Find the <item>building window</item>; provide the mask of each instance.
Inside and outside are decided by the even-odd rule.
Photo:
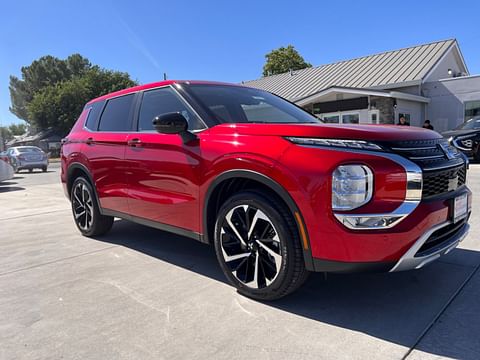
[[[342,117],[342,123],[357,124],[359,123],[359,113],[355,113],[353,114],[343,114]]]
[[[373,124],[378,124],[379,122],[379,118],[380,118],[379,114],[379,110],[371,110],[369,111],[369,115],[370,123]]]
[[[471,101],[465,102],[465,121],[466,121],[476,116],[480,116],[480,100],[476,101]]]
[[[338,115],[326,115],[320,118],[326,123],[339,123],[340,121],[340,116]]]
[[[407,123],[409,124],[411,123],[410,118],[411,118],[409,113],[398,113],[398,117],[397,121],[398,123],[400,122],[400,118],[403,117],[404,117]]]
[[[326,123],[330,123],[357,124],[359,123],[359,119],[360,115],[359,112],[354,112],[344,113],[340,112],[338,113],[334,113],[320,114],[316,115]]]

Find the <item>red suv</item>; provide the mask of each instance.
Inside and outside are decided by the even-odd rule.
[[[293,291],[303,283],[310,271],[330,272],[395,271],[420,268],[450,251],[467,235],[472,195],[466,185],[467,159],[436,132],[419,128],[371,125],[327,125],[297,106],[268,92],[237,85],[194,81],[165,81],[119,91],[88,102],[62,147],[62,180],[66,194],[71,201],[74,219],[82,235],[94,237],[104,234],[112,227],[114,216],[193,238],[214,245],[220,266],[228,279],[243,294],[261,300],[277,299]]]

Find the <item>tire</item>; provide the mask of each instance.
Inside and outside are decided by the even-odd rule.
[[[477,145],[477,150],[474,154],[474,159],[476,162],[480,162],[480,144],[478,147]]]
[[[19,171],[18,166],[17,168],[16,162],[10,159],[9,163],[12,167],[15,173],[18,173]]]
[[[227,279],[237,288],[238,292],[253,299],[266,301],[279,299],[294,291],[304,283],[309,273],[305,268],[302,250],[295,222],[289,210],[280,201],[273,197],[269,197],[254,191],[245,191],[231,197],[221,206],[216,219],[214,241],[216,256]]]
[[[33,171],[33,169],[31,168],[27,170],[29,171],[27,172],[32,173]]]
[[[99,236],[108,232],[111,228],[113,224],[114,218],[110,216],[105,216],[101,214],[95,195],[94,191],[89,181],[83,177],[77,177],[72,185],[71,196],[71,200],[72,212],[75,223],[82,235],[89,237]]]
[[[42,167],[42,171],[44,172],[47,172],[47,167]]]

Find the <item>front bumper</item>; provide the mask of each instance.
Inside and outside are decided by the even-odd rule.
[[[466,222],[468,217],[456,226],[450,221],[443,222],[434,226],[417,240],[395,265],[390,271],[391,272],[401,271],[415,269],[419,269],[442,256],[447,254],[453,249],[465,238],[469,231],[470,225]],[[428,241],[434,237],[436,233],[442,232],[443,229],[447,232],[443,240],[436,245],[425,249],[424,248]],[[451,230],[446,228],[451,227],[453,228]],[[452,232],[448,234],[448,230]]]
[[[468,234],[470,228],[467,217],[455,225],[452,221],[446,221],[432,227],[421,236],[413,244],[401,258],[397,261],[361,262],[347,262],[317,259],[313,259],[313,270],[317,272],[347,273],[368,272],[394,272],[419,269],[445,255],[455,248]],[[442,241],[427,248],[428,243],[438,232],[444,232]]]

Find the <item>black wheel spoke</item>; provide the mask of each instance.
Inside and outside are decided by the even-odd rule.
[[[83,230],[88,231],[91,227],[93,223],[93,204],[91,195],[89,189],[84,183],[80,182],[75,185],[73,190],[72,205],[75,220],[78,226]]]

